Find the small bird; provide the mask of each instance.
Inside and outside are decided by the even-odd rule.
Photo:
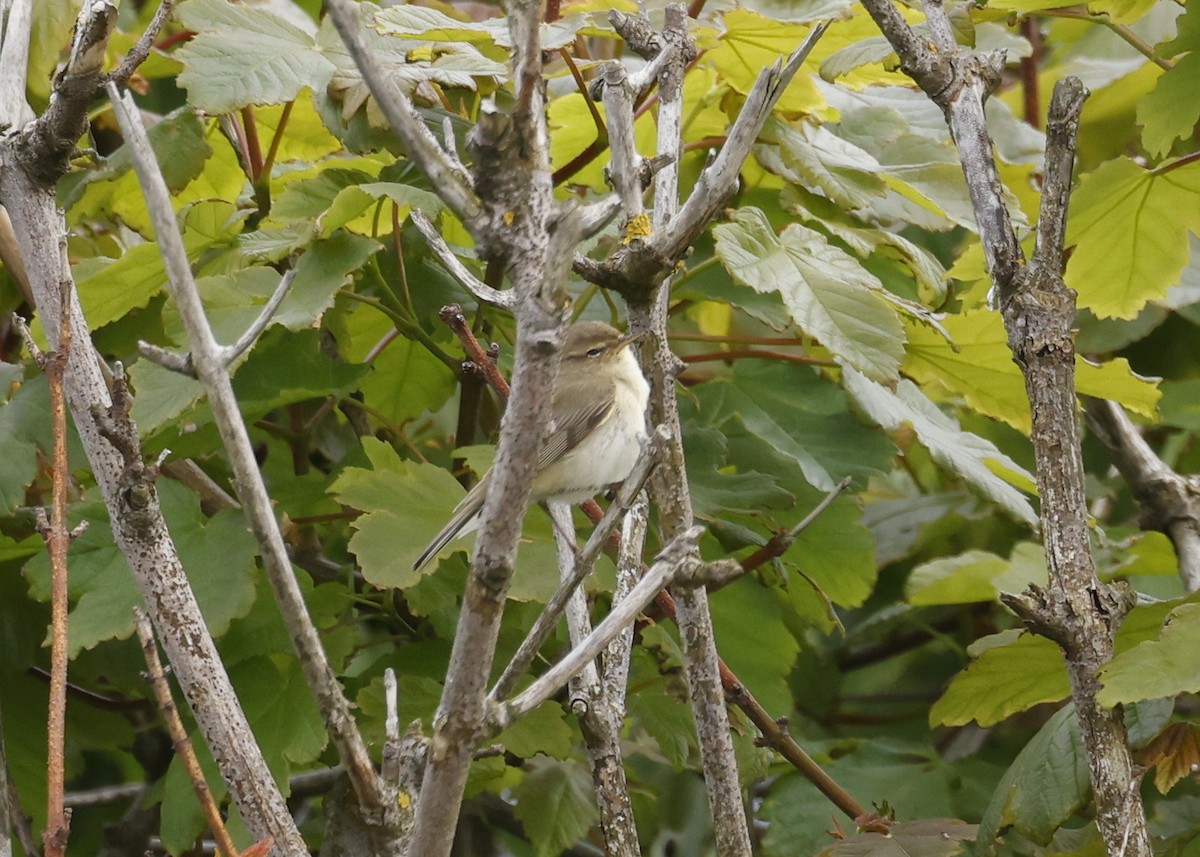
[[[635,339],[600,321],[583,321],[569,327],[551,402],[550,424],[539,449],[531,491],[531,501],[555,500],[570,503],[580,502],[625,479],[636,463],[645,435],[645,417],[650,387],[628,345]],[[412,568],[420,569],[458,534],[475,529],[491,477],[490,468],[457,506],[452,517],[416,560]]]

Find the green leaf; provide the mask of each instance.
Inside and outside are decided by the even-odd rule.
[[[316,759],[326,745],[327,734],[315,701],[308,687],[297,659],[291,654],[276,653],[243,660],[230,669],[230,676],[258,744],[277,782],[286,789],[291,766],[309,763]]]
[[[554,759],[565,760],[571,755],[574,730],[567,721],[562,706],[556,701],[549,701],[540,705],[532,711],[518,719],[495,739],[495,743],[502,745],[507,751],[521,758],[531,758],[540,753]]]
[[[1188,259],[1188,230],[1200,231],[1200,214],[1195,203],[1200,191],[1200,163],[1148,171],[1126,157],[1107,162],[1084,178],[1073,195],[1066,239],[1067,245],[1076,247],[1066,269],[1066,284],[1077,291],[1080,304],[1100,317],[1134,318],[1148,301],[1162,299],[1176,282]]]
[[[930,390],[942,388],[962,395],[969,405],[984,414],[1002,420],[1027,435],[1030,430],[1030,411],[1022,374],[1014,362],[1000,314],[989,310],[976,310],[946,317],[941,323],[952,341],[923,325],[911,323],[906,326],[909,341],[904,371]],[[1076,387],[1080,394],[1115,400],[1146,419],[1156,419],[1159,394],[1156,380],[1143,378],[1132,372],[1126,358],[1115,358],[1102,364],[1095,364],[1076,354]]]
[[[893,453],[887,439],[869,430],[848,411],[847,399],[842,390],[807,367],[766,361],[738,361],[731,378],[711,381],[693,389],[700,406],[697,416],[698,421],[730,433],[729,419],[739,420],[747,431],[772,445],[776,451],[792,460],[811,485],[829,491],[842,477],[849,476],[863,480],[886,470]]]
[[[328,237],[313,244],[300,259],[294,281],[277,314],[276,321],[293,330],[313,325],[332,304],[339,289],[351,283],[353,276],[382,245],[374,240],[338,230]]]
[[[399,208],[397,215],[400,220],[407,218],[410,211],[415,207],[433,219],[444,209],[444,205],[435,193],[409,185],[383,181],[364,183],[347,187],[340,191],[331,203],[329,209],[317,220],[320,231],[327,232],[342,227],[368,235],[374,222],[373,210],[378,201],[385,199],[395,203]]]
[[[159,499],[181,561],[212,636],[221,637],[235,617],[246,615],[254,598],[254,566],[257,547],[240,510],[228,510],[208,519],[201,513],[197,497],[177,482],[161,479],[157,485]],[[90,524],[85,532],[72,542],[69,555],[71,608],[68,624],[70,657],[112,638],[123,639],[133,634],[135,625],[132,608],[143,603],[124,556],[114,543],[106,511],[101,504],[85,504],[71,511],[72,527],[85,519]],[[33,558],[25,568],[32,598],[49,601],[50,572],[48,559],[43,555]]]
[[[1056,702],[1069,696],[1070,688],[1061,651],[1052,641],[1042,637],[1013,631],[997,634],[976,642],[976,648],[985,640],[988,647],[952,680],[945,693],[930,709],[929,720],[932,725],[964,725],[973,720],[983,727],[995,724],[1014,714],[1044,702]]]
[[[783,620],[783,603],[778,592],[764,586],[752,577],[745,577],[711,594],[710,599],[715,634],[721,642],[721,655],[750,691],[769,711],[790,711],[791,695],[787,685],[787,679],[799,650],[799,644],[788,630]],[[754,617],[754,622],[748,622],[746,617]]]
[[[772,118],[764,127],[760,140],[767,144],[756,148],[756,157],[768,169],[787,180],[825,197],[840,208],[851,211],[866,208],[884,196],[887,186],[879,174],[880,165],[872,156],[857,146],[836,136],[822,125],[807,122],[791,125]]]
[[[185,69],[178,77],[179,85],[187,89],[190,105],[211,114],[227,113],[252,104],[277,104],[294,100],[304,87],[323,92],[334,71],[334,64],[317,48],[315,23],[300,27],[298,16],[284,17],[265,5],[234,4],[219,0],[189,0],[177,7],[176,14],[183,26],[197,32],[196,36],[174,53]]]
[[[1090,795],[1090,780],[1086,754],[1080,737],[1074,705],[1068,704],[1054,714],[1019,754],[997,786],[979,827],[977,842],[980,856],[997,853],[996,838],[1011,827],[1035,842],[1047,844],[1057,829],[1086,804]]]
[[[818,857],[952,857],[964,851],[963,841],[973,840],[977,832],[977,826],[955,819],[942,818],[902,822],[891,826],[887,833],[869,832],[860,832],[827,847],[819,852]]]
[[[0,515],[6,515],[26,503],[26,489],[36,478],[38,470],[38,443],[50,446],[52,434],[49,399],[49,389],[45,376],[38,376],[19,385],[10,399],[0,406],[0,437],[4,438],[4,453],[0,458]],[[4,379],[15,385],[18,379],[11,377]],[[20,366],[12,366],[14,370],[20,371]]]
[[[953,418],[943,413],[909,380],[901,380],[893,392],[847,367],[843,374],[846,389],[868,416],[890,432],[909,425],[937,462],[950,472],[959,475],[1019,520],[1032,523],[1037,519],[1028,500],[1013,484],[1020,484],[1033,490],[1033,476],[987,440],[963,430]]]
[[[320,332],[312,329],[294,332],[274,327],[263,336],[246,361],[237,370],[233,386],[244,414],[257,415],[283,405],[314,398],[324,399],[329,396],[345,396],[355,389],[360,381],[369,371],[369,367],[353,365],[334,359],[323,350]]]
[[[1013,550],[1009,560],[985,551],[969,551],[961,555],[930,561],[915,568],[906,580],[905,589],[907,601],[916,606],[969,603],[995,600],[1001,592],[1022,592],[1031,584],[1046,585],[1047,573],[1043,549],[1039,544],[1021,541]]]
[[[132,387],[136,392],[132,413],[133,418],[142,437],[149,437],[171,424],[180,416],[197,404],[204,396],[204,386],[196,379],[184,376],[144,358],[136,361],[127,371]]]
[[[1106,706],[1200,691],[1200,664],[1193,655],[1200,640],[1200,604],[1186,604],[1174,609],[1167,618],[1157,639],[1147,640],[1115,656],[1101,671],[1102,688],[1097,699]]]
[[[724,13],[722,20],[725,29],[720,39],[714,45],[705,45],[707,61],[719,68],[722,78],[740,93],[747,94],[760,73],[777,61],[783,61],[807,36],[812,26],[778,22],[744,8]],[[796,76],[780,98],[776,110],[786,114],[809,113],[824,107],[824,99],[809,75],[802,72]]]
[[[674,688],[669,678],[656,676],[651,679],[644,678],[633,683],[639,688],[638,692],[629,695],[627,701],[629,715],[652,737],[675,770],[682,770],[690,758],[694,745],[695,721],[685,688]],[[639,653],[634,654],[634,675],[638,676]],[[644,660],[649,661],[651,657],[643,654]]]
[[[831,244],[818,232],[792,223],[777,237],[763,213],[755,208],[738,209],[733,223],[715,226],[716,250],[730,274],[741,282],[761,292],[780,292],[795,323],[829,349],[838,360],[877,380],[895,379],[903,352],[904,332],[896,313],[880,298],[881,283],[848,254]]]
[[[590,776],[580,765],[570,762],[560,762],[539,757],[529,762],[529,768],[521,782],[512,792],[516,802],[513,813],[522,823],[533,845],[535,857],[555,857],[582,838],[598,817]]]
[[[371,465],[370,469],[354,467],[346,468],[330,488],[340,502],[364,512],[353,524],[355,532],[349,543],[367,580],[377,586],[402,588],[416,584],[422,573],[411,569],[414,561],[445,523],[464,491],[446,470],[432,465],[401,460],[390,446],[367,437],[362,446]],[[422,570],[426,573],[432,570],[431,565]]]
[[[145,306],[166,284],[166,273],[158,243],[148,242],[130,248],[117,260],[80,280],[77,285],[81,301],[91,329],[95,330],[121,318],[131,311]],[[190,261],[194,261],[205,251],[215,246],[231,243],[240,230],[240,217],[232,204],[218,201],[196,203],[185,213],[183,235],[185,250]]]
[[[1143,144],[1152,156],[1161,157],[1167,154],[1176,140],[1190,136],[1200,117],[1200,103],[1195,82],[1200,76],[1200,51],[1188,55],[1179,60],[1159,78],[1155,88],[1137,105],[1137,122],[1143,129],[1142,136]]]

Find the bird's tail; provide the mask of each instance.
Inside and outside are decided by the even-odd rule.
[[[413,570],[420,570],[450,542],[465,529],[468,532],[475,527],[468,527],[481,509],[485,498],[487,479],[483,478],[471,489],[457,507],[449,521],[426,547],[413,563]]]

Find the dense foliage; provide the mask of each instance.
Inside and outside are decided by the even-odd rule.
[[[1060,652],[1050,641],[1024,633],[997,595],[1046,580],[1032,485],[1028,403],[989,292],[966,186],[940,112],[894,67],[894,55],[863,10],[847,0],[696,5],[692,34],[702,53],[687,73],[684,177],[694,179],[760,69],[796,47],[818,19],[834,22],[766,126],[735,201],[677,274],[671,340],[683,361],[684,441],[705,556],[744,556],[805,516],[844,476],[854,481],[783,557],[711,595],[719,652],[749,690],[854,797],[906,822],[935,818],[977,822],[979,854],[1098,853],[1084,765]],[[236,370],[235,386],[322,638],[370,737],[383,735],[382,670],[398,671],[402,719],[429,719],[439,699],[466,569],[466,539],[418,573],[411,562],[463,495],[457,478],[486,469],[500,406],[476,375],[461,373],[462,351],[437,310],[457,302],[508,366],[513,323],[502,311],[480,305],[440,268],[407,215],[421,209],[471,267],[470,238],[399,149],[317,0],[187,0],[135,81],[214,328],[231,342],[257,314],[293,257],[299,273],[273,324]],[[1167,0],[1101,0],[1068,8],[1038,0],[1000,0],[954,13],[964,43],[1008,49],[1009,74],[988,112],[1013,210],[1035,218],[1042,139],[1036,127],[1055,79],[1075,73],[1089,86],[1069,228],[1068,284],[1079,293],[1079,393],[1123,403],[1172,468],[1200,470],[1200,166],[1194,130],[1200,115],[1200,9]],[[137,341],[186,348],[142,198],[107,104],[96,105],[90,148],[59,188],[72,236],[68,249],[96,348],[127,369],[146,453],[195,462],[219,489],[230,478],[200,385],[139,356]],[[1151,823],[1165,854],[1196,854],[1200,823],[1194,693],[1200,614],[1187,598],[1168,539],[1139,529],[1137,504],[1094,437],[1085,445],[1099,569],[1147,595],[1123,625],[1100,699],[1123,706],[1144,765]],[[80,454],[74,454],[73,519],[91,524],[71,548],[69,771],[72,790],[145,780],[164,847],[181,854],[204,830],[192,793],[160,732],[133,632],[136,593]],[[279,781],[334,762],[240,513],[197,479],[159,482],[170,529],[255,732]],[[31,509],[49,498],[47,383],[6,327],[0,468],[0,709],[11,777],[36,830],[44,821],[46,631],[49,567]],[[496,739],[505,751],[474,763],[465,823],[475,838],[519,854],[556,855],[586,836],[597,814],[574,720],[552,701]],[[706,854],[707,814],[674,626],[652,615],[637,626],[625,754],[642,843],[654,853]],[[362,2],[374,49],[439,133],[448,116],[461,148],[485,98],[507,99],[506,31],[493,10],[445,5],[376,7]],[[623,51],[605,13],[631,4],[588,0],[544,27],[544,48],[553,51],[550,115],[555,176],[563,197],[605,194],[605,146],[576,78]],[[830,845],[836,810],[803,778],[757,742],[755,729],[734,709],[735,740],[764,855],[806,855]],[[498,656],[504,663],[558,580],[548,518],[531,511]],[[39,1],[29,98],[44,105],[77,0]],[[94,854],[125,803],[76,810],[71,849]],[[576,281],[571,290],[580,317],[620,319],[621,301]],[[901,829],[908,851],[948,854],[947,822]],[[124,6],[112,59],[131,46],[155,8]],[[1,308],[30,314],[12,271],[0,270]],[[602,615],[612,586],[611,563],[588,586]],[[651,95],[637,125],[649,155],[655,114]],[[323,830],[318,812],[304,826],[315,845]]]

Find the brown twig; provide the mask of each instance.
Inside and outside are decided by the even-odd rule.
[[[494,359],[483,348],[471,330],[460,306],[456,304],[450,304],[438,311],[441,318],[459,338],[463,345],[469,361],[503,400],[507,400],[510,390],[507,380],[501,375]]]
[[[47,824],[42,836],[46,857],[63,857],[69,836],[70,813],[63,804],[65,768],[65,719],[68,649],[68,587],[67,554],[71,536],[67,524],[67,491],[69,475],[64,377],[72,347],[72,331],[67,298],[64,294],[61,303],[59,346],[40,361],[49,381],[53,430],[53,460],[52,505],[49,523],[45,519],[44,511],[39,510],[39,528],[49,550],[51,566],[51,671],[48,720],[47,775]]]
[[[159,657],[149,619],[140,608],[134,608],[137,621],[137,633],[148,669],[147,677],[163,717],[175,751],[185,768],[210,829],[217,843],[218,853],[223,857],[238,857],[238,852],[230,837],[211,794],[197,758],[181,720]]]
[[[845,477],[832,489],[825,496],[810,513],[789,530],[777,533],[762,547],[740,562],[744,572],[749,572],[759,567],[767,562],[784,554],[794,542],[796,538],[848,488],[852,481],[851,477]]]

